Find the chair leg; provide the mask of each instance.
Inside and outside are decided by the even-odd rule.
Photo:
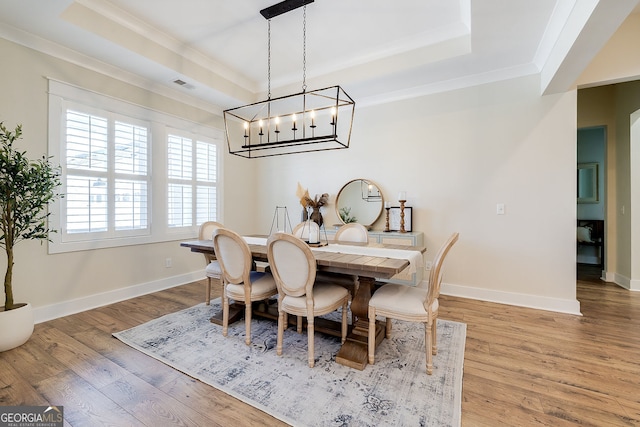
[[[432,324],[431,328],[432,344],[432,354],[435,355],[437,354],[437,318],[434,318]]]
[[[281,356],[282,354],[283,336],[285,327],[284,326],[287,319],[287,315],[284,311],[280,311],[278,317],[278,323],[277,342],[276,351],[278,356]]]
[[[210,305],[211,293],[211,277],[208,277],[207,279],[206,292],[205,299],[205,303],[206,305]]]
[[[425,342],[426,364],[426,368],[427,374],[432,375],[433,371],[433,355],[431,350],[432,346],[432,335],[431,331],[432,331],[431,325],[425,322]]]
[[[224,337],[226,337],[228,333],[229,310],[229,299],[225,292],[223,290],[223,324],[222,333]]]
[[[308,359],[309,367],[314,368],[314,359],[315,355],[314,348],[314,319],[313,315],[309,315],[311,316],[307,316],[307,323],[308,345]]]
[[[251,343],[251,324],[252,306],[251,301],[245,301],[245,326],[246,332],[245,341],[246,345],[250,345]]]
[[[302,316],[298,315],[296,319],[297,332],[300,334],[302,333],[302,327],[303,325]]]
[[[376,326],[375,321],[376,319],[375,308],[369,305],[368,314],[369,319],[368,342],[368,360],[369,364],[374,365],[375,342]]]
[[[391,338],[391,334],[392,328],[391,319],[387,317],[386,319],[385,336],[387,339]]]

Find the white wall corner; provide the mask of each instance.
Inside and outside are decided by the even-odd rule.
[[[640,291],[640,280],[635,280],[635,279],[630,281],[630,284],[628,289],[631,291]]]
[[[445,283],[441,285],[441,294],[484,301],[511,305],[556,312],[582,316],[580,309],[580,302],[576,299],[564,299],[499,291]]]
[[[611,272],[608,272],[604,270],[602,272],[601,280],[605,281],[606,282],[610,282],[615,283],[616,277],[615,273]]]
[[[613,280],[609,280],[612,282],[625,289],[630,290],[631,290],[631,279],[621,274],[617,273],[613,273]]]

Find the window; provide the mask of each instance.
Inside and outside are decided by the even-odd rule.
[[[84,240],[93,240],[98,232],[102,237],[117,236],[119,232],[129,231],[133,235],[149,234],[149,228],[147,187],[149,179],[148,168],[148,141],[149,125],[132,124],[130,119],[117,120],[109,114],[96,115],[67,108],[65,124],[65,139],[66,153],[64,157],[63,174],[65,199],[63,215],[66,221],[63,227],[63,241]]]
[[[217,166],[217,147],[213,144],[202,141],[195,141],[190,138],[170,134],[168,138],[168,220],[169,227],[185,227],[211,220],[217,220],[217,196],[216,188]]]
[[[52,235],[51,253],[165,241],[193,237],[200,223],[210,220],[218,220],[219,153],[221,132],[170,116],[50,80],[50,154],[62,165],[63,197],[52,206],[52,227],[60,231]]]

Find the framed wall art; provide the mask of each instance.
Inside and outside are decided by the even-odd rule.
[[[400,207],[391,207],[389,210],[389,230],[397,232],[400,231],[401,226]],[[407,233],[412,231],[412,208],[405,206],[404,211],[404,229]]]

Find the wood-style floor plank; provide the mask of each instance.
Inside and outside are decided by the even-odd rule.
[[[462,399],[462,426],[640,426],[640,365],[637,361],[640,353],[640,295],[600,281],[593,274],[584,280],[578,274],[577,293],[583,317],[452,297],[442,296],[440,307],[441,318],[464,322],[467,326]],[[33,337],[23,346],[0,354],[0,399],[1,405],[52,404],[65,406],[66,425],[121,425],[150,426],[186,425],[283,426],[282,422],[230,396],[177,371],[121,343],[110,334],[203,302],[204,280],[36,325]]]

